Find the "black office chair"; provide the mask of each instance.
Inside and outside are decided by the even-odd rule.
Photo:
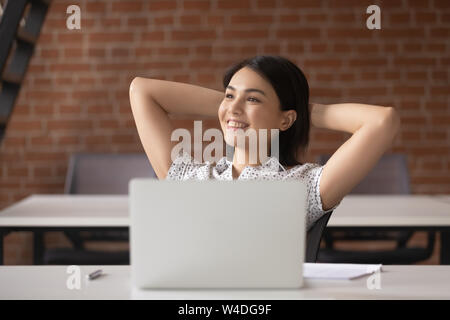
[[[325,248],[320,249],[318,255],[318,262],[342,263],[371,263],[394,264],[409,264],[428,259],[433,252],[435,240],[435,232],[428,232],[428,242],[426,247],[415,247],[411,248],[406,246],[407,242],[413,236],[413,231],[338,231],[326,230],[323,236],[325,244]],[[401,154],[384,154],[377,164],[361,182],[349,193],[354,194],[410,194],[409,176],[407,166],[407,160],[405,155]],[[396,248],[392,250],[369,250],[363,251],[343,250],[337,249],[333,246],[337,240],[355,241],[368,240],[394,240],[396,243]],[[318,162],[322,165],[326,163],[331,156],[329,155],[323,155],[318,158]]]
[[[76,153],[71,156],[66,179],[65,194],[128,194],[128,184],[131,179],[137,177],[156,178],[156,174],[151,166],[147,157],[144,153],[113,154],[103,153]],[[43,260],[44,264],[50,264],[67,265],[71,264],[80,265],[129,265],[129,250],[109,251],[87,250],[85,243],[98,241],[119,242],[129,242],[129,231],[68,231],[64,232],[72,244],[73,248],[57,248],[45,250]]]
[[[308,230],[306,240],[306,245],[305,262],[310,262],[315,263],[317,260],[317,258],[320,247],[321,240],[325,229],[333,211],[331,211],[323,216],[317,220],[313,226]]]

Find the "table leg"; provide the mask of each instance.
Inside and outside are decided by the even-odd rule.
[[[36,230],[32,233],[34,234],[33,245],[33,257],[34,265],[42,265],[43,263],[43,250],[44,252],[43,245],[43,232],[38,230]]]
[[[448,231],[441,231],[440,237],[441,241],[440,256],[440,264],[443,265],[450,265],[450,232]]]

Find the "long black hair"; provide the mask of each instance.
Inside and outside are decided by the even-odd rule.
[[[282,111],[291,110],[297,111],[297,118],[288,130],[280,131],[279,138],[279,163],[285,166],[292,166],[301,164],[297,159],[297,152],[300,150],[303,156],[306,152],[309,141],[310,122],[309,101],[309,88],[307,80],[300,68],[286,58],[280,56],[262,55],[258,55],[251,58],[245,59],[229,68],[224,74],[223,81],[224,88],[226,89],[231,79],[235,73],[244,67],[249,67],[268,81],[274,89],[280,101],[280,107]]]

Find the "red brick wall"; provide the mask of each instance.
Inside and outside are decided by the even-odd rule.
[[[190,83],[221,89],[221,77],[226,67],[243,58],[258,54],[281,54],[300,66],[308,78],[311,90],[311,101],[321,103],[356,102],[394,106],[401,114],[402,130],[391,151],[407,153],[413,193],[450,193],[450,158],[449,154],[450,128],[449,68],[450,64],[450,2],[446,0],[392,0],[386,1],[364,0],[294,0],[156,1],[119,1],[55,0],[49,12],[0,150],[0,209],[34,193],[62,193],[69,154],[78,151],[128,152],[143,151],[135,127],[128,100],[129,84],[135,75]],[[348,134],[313,129],[308,160],[313,162],[317,153],[333,152],[348,138]],[[29,235],[16,233],[6,237],[6,263],[31,264],[31,239]],[[67,30],[66,25],[66,7],[75,3],[81,7],[81,30]],[[381,30],[367,30],[366,25],[366,7],[375,3],[381,7]],[[53,243],[63,240],[57,237],[46,239]],[[178,126],[187,126],[189,122],[178,120]]]

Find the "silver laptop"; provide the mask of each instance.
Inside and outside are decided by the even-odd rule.
[[[139,178],[130,180],[129,189],[129,196],[131,251],[131,271],[132,283],[138,288],[296,288],[303,286],[303,266],[305,250],[306,218],[306,187],[302,181],[186,181],[182,182]]]

